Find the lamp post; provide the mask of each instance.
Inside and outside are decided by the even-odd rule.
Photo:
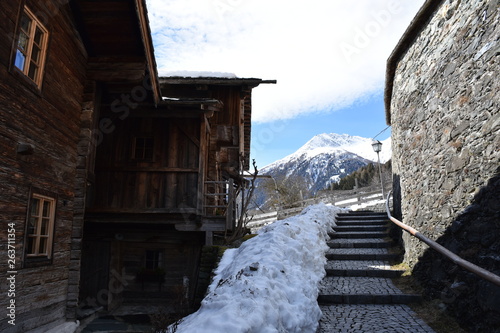
[[[380,160],[379,154],[382,148],[382,144],[381,142],[377,140],[373,140],[372,143],[373,150],[377,153],[378,163],[379,173],[381,185],[381,190],[383,199],[385,199],[384,188],[384,186],[382,176]]]

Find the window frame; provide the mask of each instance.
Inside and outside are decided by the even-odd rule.
[[[155,139],[153,135],[149,135],[145,134],[146,135],[137,135],[133,137],[132,142],[131,159],[138,162],[154,162],[155,160]],[[138,140],[144,140],[145,144],[140,147],[139,148],[138,145]],[[138,148],[142,151],[142,157],[137,157]],[[146,156],[145,152],[148,150],[149,148],[151,152],[151,157]],[[151,146],[146,145],[146,140],[150,140],[151,142]]]
[[[159,248],[155,249],[146,249],[144,255],[144,266],[147,271],[151,271],[160,270],[164,269],[164,250]],[[154,256],[154,258],[150,258],[150,254]],[[148,265],[151,264],[153,265]]]
[[[27,211],[25,234],[24,251],[25,262],[29,266],[33,263],[49,264],[52,262],[53,254],[55,228],[57,204],[57,197],[51,194],[42,194],[41,191],[32,191],[29,196]],[[30,233],[30,223],[33,218],[37,220],[34,222],[35,233]],[[41,239],[45,239],[44,252],[40,252],[40,245]],[[44,203],[49,203],[48,212],[44,215]],[[46,222],[46,232],[42,234],[42,228],[44,219]],[[34,200],[38,200],[37,204],[36,215],[33,214],[34,210]],[[30,239],[34,239],[34,243],[32,247],[34,251],[30,248]]]
[[[35,84],[38,89],[41,89],[43,80],[48,49],[49,31],[25,4],[20,12],[18,20],[18,25],[15,43],[13,49],[13,56],[12,67],[16,71],[20,73],[30,81]],[[25,31],[22,26],[22,21],[25,16],[30,20],[29,31]],[[25,51],[20,46],[20,41],[22,34],[27,35]],[[37,63],[33,60],[33,54],[34,46],[40,49]],[[21,53],[24,57],[22,70],[18,65],[18,53]],[[41,31],[40,43],[35,42],[35,34],[37,33],[37,29]],[[36,67],[37,67],[37,71],[34,75],[33,79],[30,75],[30,69]]]

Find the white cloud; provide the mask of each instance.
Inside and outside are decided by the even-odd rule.
[[[187,70],[196,71],[231,72],[241,77],[254,77],[279,80],[276,86],[262,86],[254,90],[253,101],[253,120],[262,122],[293,117],[308,112],[320,110],[334,110],[348,105],[360,99],[383,90],[386,61],[404,31],[425,0],[361,0],[351,1],[329,0],[180,0],[147,0],[159,72]]]

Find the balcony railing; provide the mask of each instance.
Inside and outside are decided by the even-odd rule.
[[[226,222],[226,230],[233,230],[235,225],[236,203],[236,199],[233,179],[229,179],[228,181],[205,181],[205,189],[204,194],[205,198],[203,208],[203,213],[204,217],[213,218],[225,218]]]

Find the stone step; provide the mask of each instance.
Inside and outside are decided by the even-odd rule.
[[[408,305],[404,304],[334,304],[320,306],[322,316],[316,333],[346,332],[353,333],[380,332],[392,333],[399,332],[422,333],[435,333],[435,331],[416,315]]]
[[[344,216],[341,216],[337,217],[337,221],[385,221],[389,220],[386,215],[384,216],[370,216],[352,215],[348,215]]]
[[[342,214],[338,214],[336,220],[339,221],[360,220],[388,220],[388,218],[386,214],[380,214],[362,215],[358,215],[348,214],[346,215]]]
[[[400,258],[400,254],[388,253],[383,254],[369,253],[327,253],[325,257],[329,260],[382,260],[395,261]]]
[[[375,231],[377,232],[338,232],[328,233],[328,234],[332,239],[345,238],[353,239],[366,238],[383,238],[387,237],[388,234],[385,232]]]
[[[318,302],[321,304],[406,304],[421,301],[421,295],[406,294],[402,293],[392,282],[390,278],[372,277],[335,277],[326,276],[319,285],[319,291]]]
[[[387,216],[385,212],[381,212],[365,211],[349,211],[351,212],[343,213],[338,213],[337,216]]]
[[[320,305],[335,304],[403,304],[420,303],[422,300],[422,296],[415,294],[382,294],[378,295],[364,294],[338,294],[318,295],[318,302]]]
[[[383,231],[387,231],[387,226],[383,226],[375,225],[376,226],[370,225],[357,225],[353,226],[335,226],[333,229],[337,232],[359,232],[364,231],[368,232]]]
[[[359,249],[342,248],[338,249],[332,249],[326,252],[326,258],[329,260],[379,260],[394,261],[398,259],[400,255],[396,253],[392,253],[375,251],[373,250],[387,250],[385,249],[367,249],[370,251],[358,251],[361,250],[367,250],[365,249]]]
[[[344,269],[326,269],[326,276],[349,277],[373,277],[392,278],[396,278],[401,276],[405,271],[403,270],[366,270]]]
[[[325,266],[327,276],[331,276],[372,277],[383,277],[392,278],[401,276],[404,272],[404,270],[393,270],[387,261],[381,260],[340,260],[336,261],[329,261]]]
[[[393,246],[394,242],[389,238],[385,239],[381,238],[366,238],[356,239],[338,238],[327,242],[330,248],[388,248]]]
[[[352,220],[348,221],[336,221],[337,226],[344,226],[361,225],[366,226],[375,225],[380,226],[378,225],[383,225],[387,226],[389,225],[387,221],[388,220],[372,221],[355,220]]]

